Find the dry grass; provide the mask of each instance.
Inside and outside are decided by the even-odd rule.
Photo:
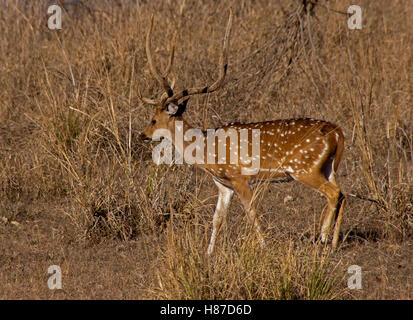
[[[345,12],[351,1],[321,1],[309,15],[299,10],[301,1],[184,1],[149,1],[136,5],[128,1],[92,1],[76,6],[65,5],[62,31],[47,29],[46,6],[11,1],[0,13],[0,182],[0,298],[84,298],[247,299],[411,299],[413,282],[412,255],[413,217],[413,59],[412,8],[409,1],[359,1],[363,11],[363,30],[348,30],[346,16],[329,10],[325,6]],[[151,12],[155,12],[153,47],[159,68],[167,65],[169,39],[177,29],[177,51],[173,74],[178,88],[209,83],[216,77],[217,60],[229,6],[233,6],[234,16],[229,72],[224,88],[216,93],[192,98],[185,118],[196,127],[214,127],[234,121],[259,121],[278,118],[311,117],[329,120],[340,125],[346,134],[345,153],[337,179],[347,197],[340,247],[336,253],[313,243],[325,199],[297,183],[258,187],[256,201],[268,243],[266,249],[259,249],[238,199],[234,201],[218,239],[214,257],[209,260],[205,255],[217,193],[211,179],[198,169],[186,166],[156,166],[151,160],[151,149],[136,137],[150,120],[153,110],[137,101],[138,84],[145,96],[158,96],[162,90],[150,76],[144,51],[144,35]],[[64,291],[54,292],[47,289],[47,267],[53,264],[62,265]],[[363,291],[346,290],[347,267],[354,264],[363,267]]]

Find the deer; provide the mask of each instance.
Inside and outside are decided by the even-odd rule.
[[[260,135],[258,141],[259,155],[254,158],[260,162],[259,168],[245,174],[248,165],[244,163],[196,163],[196,165],[211,175],[218,189],[218,199],[212,222],[212,232],[207,250],[208,257],[213,253],[218,233],[229,208],[234,192],[237,194],[261,245],[266,245],[257,217],[257,213],[253,203],[253,195],[250,186],[258,181],[281,182],[295,180],[319,192],[327,198],[328,203],[321,227],[320,237],[323,244],[328,242],[332,225],[334,224],[332,243],[332,251],[337,247],[339,236],[345,198],[336,182],[335,177],[344,149],[344,134],[339,126],[326,121],[307,118],[297,118],[295,119],[283,119],[254,123],[234,123],[218,128],[224,130],[259,130]],[[211,93],[219,89],[223,84],[228,68],[228,56],[233,15],[230,10],[218,67],[218,78],[210,85],[188,88],[175,92],[168,78],[174,60],[174,46],[172,42],[168,64],[164,73],[160,73],[154,65],[151,50],[151,34],[153,23],[153,14],[152,14],[146,36],[146,54],[150,72],[164,90],[163,94],[157,100],[143,97],[138,87],[138,96],[141,102],[155,106],[156,110],[149,125],[139,134],[143,140],[151,141],[156,130],[163,129],[175,134],[177,122],[181,123],[181,129],[184,133],[194,128],[183,117],[190,96]],[[238,143],[244,143],[244,148],[252,150],[252,139],[249,134],[247,138],[238,136]],[[232,151],[229,144],[225,144],[227,160],[231,152],[241,158],[241,150]],[[180,146],[174,145],[181,155],[190,142],[184,140]],[[205,148],[202,152],[211,156],[211,152]],[[212,156],[215,160],[218,156],[215,148]],[[207,132],[201,131],[206,140]]]

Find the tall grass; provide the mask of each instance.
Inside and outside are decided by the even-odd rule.
[[[69,216],[78,241],[98,243],[113,239],[120,241],[138,240],[141,235],[155,234],[157,240],[148,249],[160,253],[150,272],[157,279],[147,290],[150,297],[174,299],[330,299],[347,297],[339,251],[336,255],[309,240],[316,238],[318,215],[323,210],[324,200],[317,194],[294,185],[286,187],[261,185],[255,189],[258,209],[268,242],[266,248],[260,249],[249,229],[239,202],[235,200],[217,242],[217,251],[210,260],[205,254],[216,197],[215,187],[203,172],[186,166],[156,166],[151,159],[151,147],[138,139],[138,134],[149,122],[154,111],[137,100],[138,86],[145,96],[158,97],[162,92],[150,75],[144,51],[144,36],[151,12],[156,13],[152,45],[158,69],[163,69],[167,63],[169,38],[177,31],[177,49],[173,75],[178,89],[209,83],[217,76],[218,55],[229,7],[233,8],[234,18],[228,74],[224,88],[217,93],[192,98],[185,118],[196,127],[214,127],[234,121],[259,121],[278,118],[310,117],[328,120],[340,125],[346,134],[345,153],[337,178],[348,199],[339,249],[351,250],[353,240],[401,242],[411,240],[413,233],[413,116],[412,107],[413,69],[412,8],[409,1],[359,1],[363,11],[363,30],[355,31],[347,29],[347,17],[327,8],[345,11],[350,1],[322,1],[310,12],[302,9],[302,1],[148,1],[79,2],[79,6],[63,6],[63,30],[48,30],[45,3],[7,1],[0,15],[0,215],[11,219],[39,203],[57,206],[59,214]]]
[[[315,246],[300,247],[292,241],[279,243],[272,241],[266,249],[261,249],[258,242],[250,237],[246,229],[242,238],[235,243],[227,242],[219,248],[213,257],[208,257],[205,252],[207,247],[203,226],[188,224],[178,230],[171,224],[166,233],[167,245],[162,250],[161,260],[157,271],[157,285],[151,289],[155,297],[166,299],[332,299],[344,296],[343,283],[343,277],[338,276],[340,272],[338,265],[330,259],[331,253],[330,248]]]

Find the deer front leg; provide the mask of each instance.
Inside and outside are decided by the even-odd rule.
[[[232,184],[239,197],[241,202],[247,213],[251,223],[254,227],[258,237],[261,247],[264,247],[265,243],[261,230],[259,223],[256,216],[256,211],[253,205],[253,195],[245,179],[240,181],[232,181]]]
[[[218,188],[219,192],[218,199],[215,211],[213,218],[213,228],[211,237],[207,252],[208,256],[212,254],[216,240],[217,235],[221,226],[223,218],[226,214],[232,198],[234,191],[218,182],[218,181],[214,180],[214,181]]]

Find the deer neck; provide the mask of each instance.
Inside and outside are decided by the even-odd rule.
[[[176,163],[181,163],[182,159],[184,156],[184,152],[189,145],[194,142],[186,137],[188,136],[192,136],[192,133],[198,133],[198,135],[206,136],[201,130],[193,127],[186,122],[186,120],[181,117],[177,117],[173,124],[173,128],[171,128],[172,138],[172,143],[175,148],[175,155]]]

